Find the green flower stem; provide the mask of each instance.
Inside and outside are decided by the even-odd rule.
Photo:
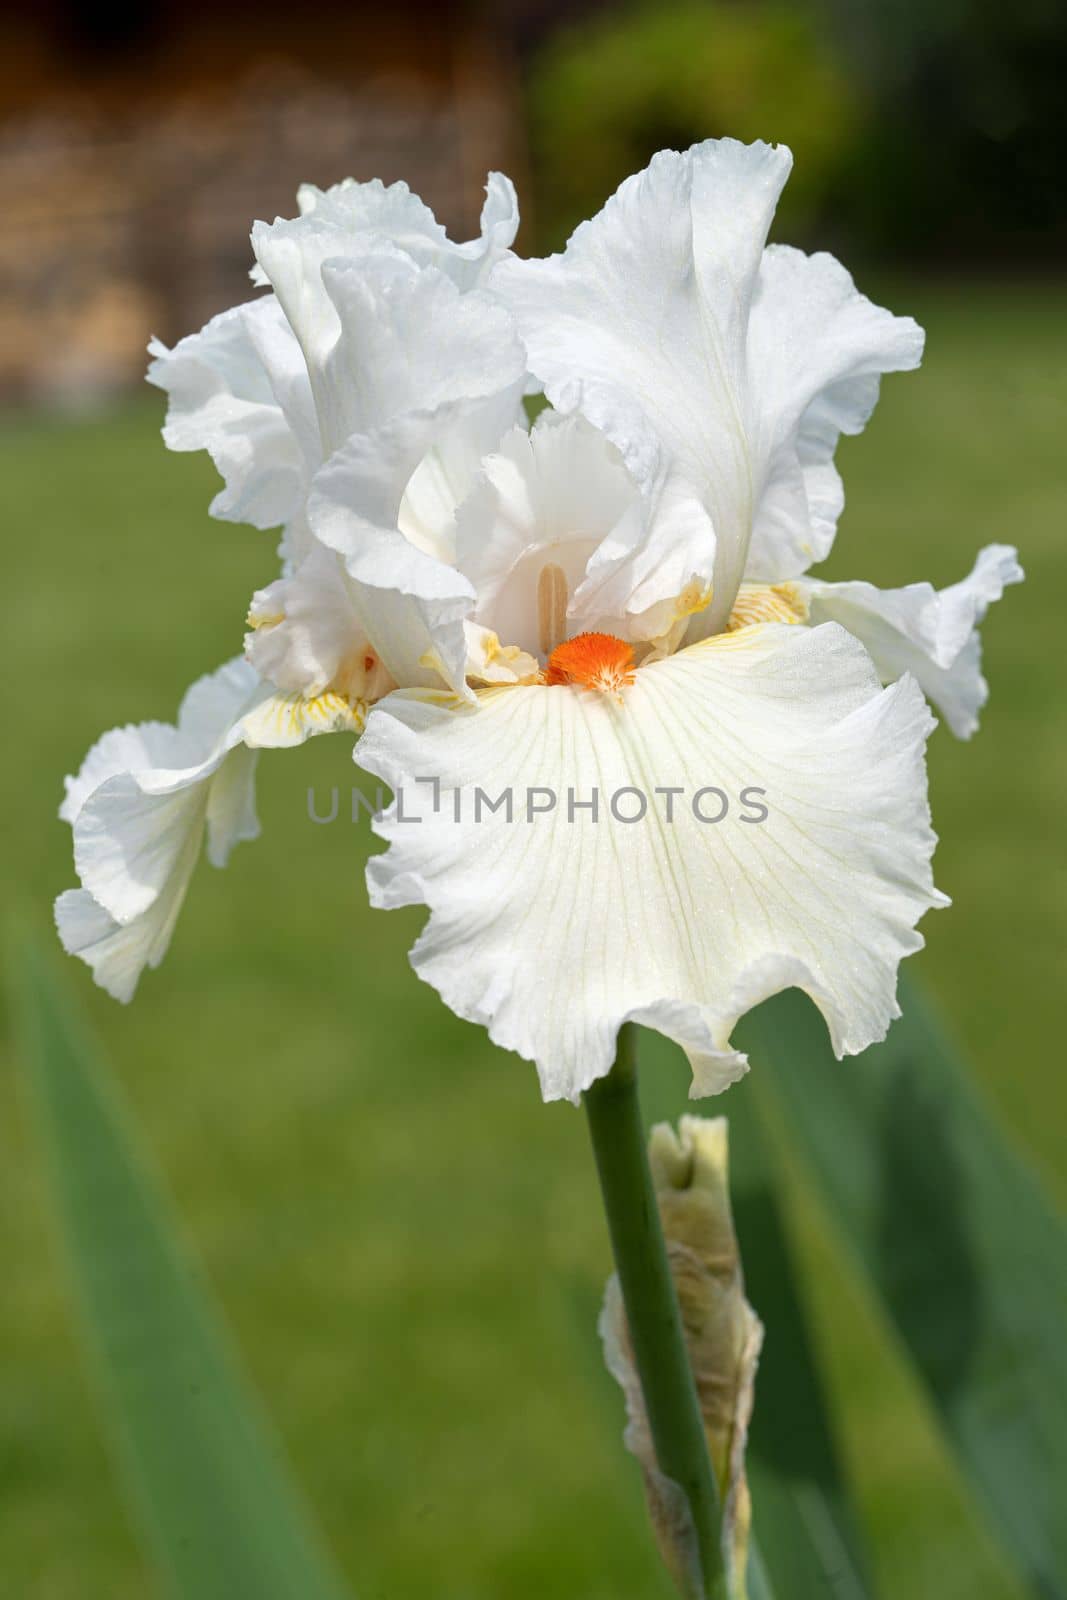
[[[614,1257],[659,1470],[684,1491],[690,1507],[702,1563],[708,1600],[725,1600],[727,1593],[719,1536],[720,1518],[718,1498],[651,1177],[638,1097],[634,1024],[626,1024],[619,1033],[617,1058],[609,1074],[592,1085],[584,1097]]]

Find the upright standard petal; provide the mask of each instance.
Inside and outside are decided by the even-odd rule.
[[[418,267],[405,252],[383,244],[357,253],[350,244],[343,252],[335,231],[319,222],[315,211],[303,219],[254,227],[253,243],[303,351],[316,404],[324,459],[350,438],[414,409],[432,410],[449,400],[495,394],[525,374],[525,360],[506,311],[480,290],[462,295],[453,282],[434,267]]]
[[[373,651],[393,681],[406,686],[435,686],[443,682],[464,694],[467,654],[465,623],[473,610],[475,595],[469,581],[444,558],[407,537],[401,526],[405,489],[416,465],[427,461],[439,441],[468,417],[467,408],[447,405],[435,412],[412,412],[379,429],[352,438],[317,475],[309,503],[309,519],[321,544],[341,555],[347,580],[348,602]]]
[[[673,544],[675,527],[684,528],[683,579],[721,569],[746,542],[752,507],[752,479],[743,403],[746,328],[763,243],[791,162],[788,150],[724,140],[707,142],[684,154],[662,151],[644,172],[626,180],[596,218],[577,229],[564,254],[543,261],[504,262],[493,275],[492,285],[513,311],[527,345],[531,367],[557,410],[579,410],[618,446],[631,472],[655,502],[666,496],[657,536]],[[659,555],[648,563],[650,579],[658,568],[675,594],[681,585]],[[667,591],[646,594],[646,603],[671,598]]]
[[[339,337],[319,370],[319,389],[332,419],[331,456],[313,481],[307,519],[319,541],[343,557],[351,603],[373,649],[394,682],[410,686],[445,682],[462,691],[467,654],[464,624],[474,607],[474,588],[453,566],[456,508],[468,492],[482,456],[495,445],[520,411],[526,360],[507,313],[481,293],[462,295],[438,272],[375,259],[368,264],[333,262],[322,267],[322,277],[339,317]]]
[[[1021,582],[1024,575],[1013,546],[991,545],[982,549],[969,576],[939,592],[925,582],[885,591],[861,581],[834,583],[808,579],[795,585],[796,592],[808,606],[810,622],[838,621],[865,644],[884,683],[910,671],[958,738],[969,738],[978,728],[978,713],[988,698],[988,686],[981,672],[981,647],[978,628],[991,604],[1000,599],[1007,585]]]
[[[489,173],[478,238],[465,243],[453,243],[428,206],[402,181],[386,186],[379,179],[364,183],[349,178],[325,190],[306,183],[297,193],[300,215],[311,215],[335,229],[339,244],[365,244],[368,235],[399,247],[419,265],[430,265],[442,271],[463,291],[480,286],[497,262],[508,255],[519,225],[518,203],[513,184],[503,173]]]
[[[772,245],[764,251],[750,320],[748,365],[754,436],[764,477],[755,505],[752,539],[744,574],[757,581],[777,581],[796,576],[829,553],[845,498],[833,458],[840,434],[861,433],[878,399],[880,374],[917,368],[922,357],[924,334],[912,318],[895,316],[862,296],[846,269],[828,253],[808,255],[791,247]]]
[[[175,451],[207,450],[226,484],[210,504],[212,516],[264,528],[295,526],[298,547],[308,483],[321,458],[318,427],[302,352],[275,297],[269,295],[216,316],[198,333],[184,338],[170,351],[157,340],[151,341],[148,381],[168,393],[169,403],[163,434],[167,446]]]
[[[825,1014],[837,1053],[854,1053],[882,1036],[894,1014],[896,965],[922,942],[914,926],[926,908],[943,902],[933,887],[923,745],[932,723],[919,689],[910,678],[884,690],[863,647],[833,624],[813,630],[780,624],[745,627],[644,666],[617,695],[561,686],[484,690],[473,707],[442,693],[393,694],[370,713],[359,763],[402,794],[378,829],[391,847],[367,869],[372,899],[379,906],[426,904],[432,914],[412,953],[413,965],[458,1014],[487,1026],[495,1041],[537,1062],[545,1097],[574,1099],[611,1065],[620,1023],[638,1019],[678,1040],[690,1055],[696,1095],[718,1091],[746,1069],[729,1036],[740,1014],[788,984],[803,987]]]
[[[597,217],[577,229],[564,254],[541,261],[506,261],[493,273],[493,287],[516,314],[533,370],[558,410],[580,410],[612,439],[658,509],[647,535],[645,605],[665,600],[691,582],[714,576],[714,596],[689,626],[691,639],[723,628],[745,570],[754,533],[814,549],[832,532],[836,480],[829,465],[838,432],[860,427],[875,398],[877,372],[918,362],[922,339],[911,322],[897,323],[856,294],[847,275],[827,258],[764,250],[765,237],[792,160],[785,148],[720,140],[656,156],[645,172],[626,181]]]

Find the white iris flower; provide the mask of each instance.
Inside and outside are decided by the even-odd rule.
[[[989,604],[1022,575],[1010,548],[989,547],[967,579],[939,593],[923,582],[893,592],[806,576],[831,547],[844,495],[832,458],[839,435],[863,429],[883,374],[919,364],[922,330],[870,303],[835,259],[764,243],[792,159],[784,148],[722,140],[659,155],[552,259],[522,261],[510,254],[518,219],[510,183],[492,175],[479,239],[456,246],[404,185],[353,184],[300,192],[301,217],[253,229],[260,295],[169,350],[154,344],[150,378],[171,397],[164,438],[173,449],[208,449],[224,480],[214,515],[282,530],[282,575],[252,597],[245,656],[190,690],[176,725],[115,730],[94,747],[66,796],[81,887],[58,901],[60,936],[114,995],[128,999],[144,966],[161,960],[204,835],[213,862],[255,831],[251,752],[337,729],[359,732],[356,760],[402,796],[376,826],[390,846],[367,871],[373,903],[430,908],[411,961],[453,1009],[537,1064],[546,1098],[574,1098],[610,1068],[623,1021],[652,1025],[686,1048],[698,1095],[722,1089],[746,1069],[730,1035],[743,1012],[786,985],[802,987],[824,1014],[839,1056],[881,1039],[894,1015],[898,961],[922,945],[917,920],[945,899],[933,888],[924,753],[934,702],[956,734],[971,734],[985,696],[976,628]],[[552,405],[529,427],[522,404],[532,378]]]

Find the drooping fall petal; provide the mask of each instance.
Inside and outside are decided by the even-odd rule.
[[[473,706],[443,692],[395,693],[372,710],[356,758],[403,795],[378,828],[391,847],[367,869],[372,899],[378,905],[426,904],[432,914],[412,953],[413,965],[458,1014],[487,1026],[495,1041],[537,1062],[545,1097],[574,1099],[611,1065],[621,1022],[640,1020],[682,1043],[694,1068],[694,1093],[715,1093],[746,1070],[729,1037],[737,1018],[761,999],[793,983],[806,990],[826,1016],[837,1053],[854,1053],[883,1035],[895,1014],[896,965],[922,943],[914,925],[925,910],[944,901],[933,888],[929,863],[934,841],[925,800],[924,745],[932,720],[913,680],[882,690],[866,651],[841,628],[750,626],[642,667],[617,694],[562,685],[481,691]],[[417,779],[438,777],[437,811],[431,790]]]

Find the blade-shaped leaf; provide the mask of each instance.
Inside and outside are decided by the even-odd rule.
[[[789,1141],[805,1158],[832,1218],[910,1352],[960,1466],[985,1506],[987,1522],[1036,1596],[1051,1600],[1067,1597],[1067,1230],[1035,1179],[1004,1140],[970,1082],[968,1073],[913,984],[901,984],[902,1014],[883,1043],[844,1065],[833,1060],[823,1020],[800,992],[788,991],[762,1006],[747,1022],[745,1041],[755,1063],[754,1080],[771,1083]]]
[[[169,1592],[186,1600],[342,1600],[345,1592],[287,1474],[268,1427],[238,1367],[208,1292],[185,1253],[162,1195],[145,1162],[114,1082],[40,958],[31,953],[20,963],[15,992],[22,1023],[22,1058],[48,1157],[56,1207],[85,1333],[149,1552]]]
[[[831,1423],[773,1178],[773,1167],[759,1127],[751,1082],[745,1081],[712,1108],[729,1114],[731,1197],[748,1295],[766,1329],[756,1382],[756,1400],[749,1438],[748,1471],[753,1503],[755,1537],[771,1584],[791,1600],[865,1600],[872,1594],[863,1542],[839,1466]],[[646,1121],[675,1121],[685,1110],[697,1109],[686,1099],[690,1072],[682,1054],[660,1035],[645,1032],[641,1039],[641,1091]],[[750,1600],[757,1600],[762,1579],[758,1565],[749,1575]]]

